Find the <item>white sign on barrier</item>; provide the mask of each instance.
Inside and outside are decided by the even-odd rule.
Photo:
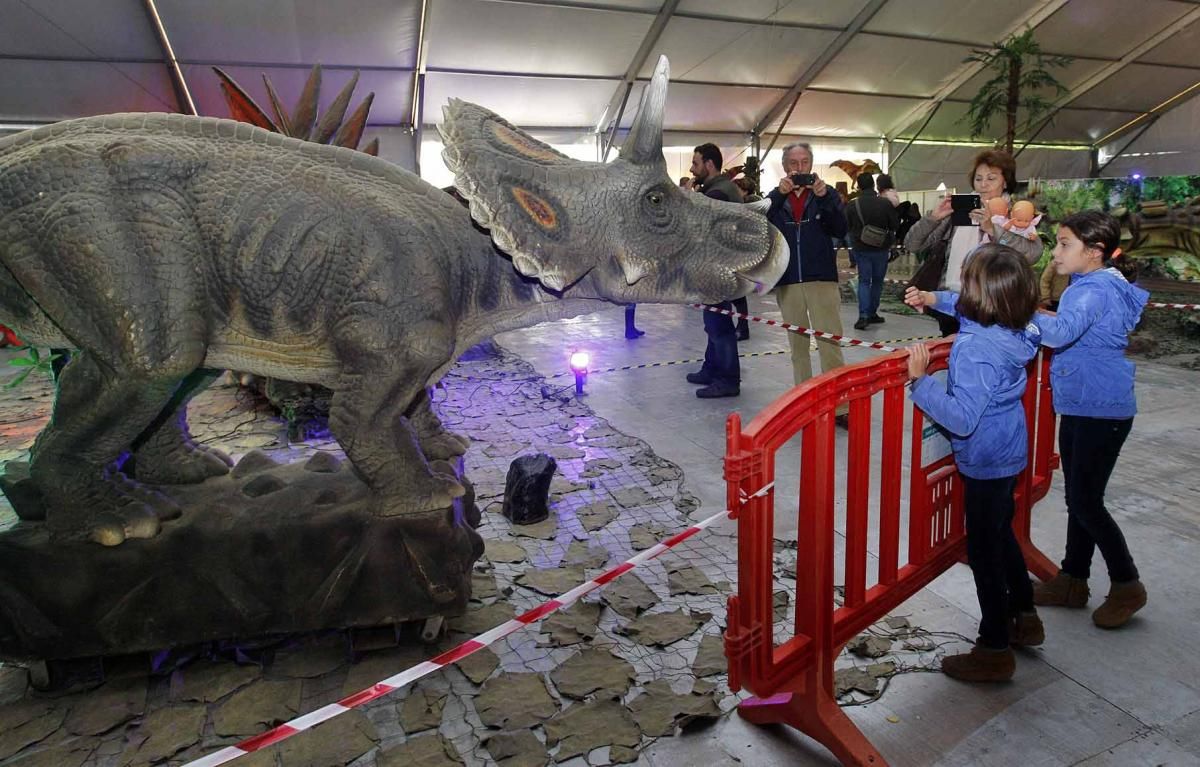
[[[930,419],[926,417],[921,437],[922,442],[921,459],[921,466],[927,466],[951,454],[952,450],[948,435],[945,429]],[[945,387],[947,383],[947,370],[940,370],[929,375],[936,380],[940,386]]]

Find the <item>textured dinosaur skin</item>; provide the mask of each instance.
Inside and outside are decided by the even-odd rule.
[[[61,375],[52,419],[34,444],[29,471],[52,530],[108,543],[153,535],[178,510],[150,485],[195,483],[228,470],[228,458],[192,444],[186,426],[186,401],[225,368],[332,388],[330,428],[358,473],[392,515],[446,508],[464,489],[455,477],[433,470],[429,463],[463,454],[468,443],[444,430],[430,409],[427,391],[464,350],[499,331],[596,310],[602,301],[714,302],[773,285],[786,264],[786,246],[760,215],[678,190],[668,176],[660,150],[667,67],[663,59],[620,158],[608,165],[570,160],[477,106],[453,101],[445,114],[446,157],[471,205],[470,214],[450,196],[383,160],[338,147],[315,145],[228,120],[157,114],[110,115],[64,122],[0,140],[0,319],[29,344],[79,349]],[[131,449],[136,482],[114,467]]]

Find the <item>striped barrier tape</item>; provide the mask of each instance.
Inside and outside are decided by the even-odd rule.
[[[361,691],[280,725],[266,732],[187,763],[184,767],[215,767],[268,747],[414,682],[448,665],[453,664],[575,602],[627,572],[661,554],[732,514],[731,510],[723,510],[697,523],[565,593],[437,656],[381,681]],[[743,492],[740,500],[743,505],[753,498],[766,495],[774,487],[772,481],[751,495]]]
[[[897,351],[899,349],[881,342],[871,342],[803,327],[784,322],[754,316],[703,304],[689,304],[693,308],[743,319],[772,326],[780,327],[791,332],[832,341],[841,346],[871,348],[889,352]]]
[[[693,358],[689,359],[636,364],[600,369],[588,369],[588,375],[615,372],[699,363],[703,362],[705,358]],[[758,352],[739,353],[738,358],[749,358],[770,356],[790,353],[789,349]],[[567,371],[552,374],[545,377],[548,379],[571,376],[573,372]]]
[[[1148,302],[1145,308],[1158,308],[1185,310],[1195,310],[1200,309],[1200,304],[1196,303],[1178,303]],[[890,278],[884,278],[883,282],[903,285],[907,285],[909,281]],[[847,270],[839,270],[839,273],[846,275],[856,275],[856,272]]]

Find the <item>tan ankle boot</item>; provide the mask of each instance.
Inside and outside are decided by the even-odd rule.
[[[1127,623],[1131,617],[1147,603],[1147,593],[1140,579],[1128,582],[1112,584],[1108,595],[1103,604],[1093,612],[1092,618],[1095,625],[1102,628],[1111,629],[1119,628]]]
[[[1011,649],[996,650],[982,647],[977,644],[969,652],[944,658],[942,662],[942,670],[945,675],[963,682],[1001,682],[1011,680],[1015,670],[1015,656]]]
[[[1044,626],[1036,611],[1018,613],[1012,617],[1010,624],[1010,645],[1015,646],[1032,647],[1042,645],[1045,639]]]
[[[1059,606],[1073,608],[1082,608],[1086,606],[1090,594],[1087,579],[1078,578],[1068,575],[1060,570],[1053,578],[1046,582],[1034,584],[1034,604],[1040,606]]]

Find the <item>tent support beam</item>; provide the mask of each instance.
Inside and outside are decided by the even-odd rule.
[[[753,134],[762,134],[767,130],[770,123],[784,111],[784,107],[790,102],[779,128],[767,148],[767,154],[771,151],[787,123],[799,99],[808,85],[820,75],[831,61],[843,50],[850,41],[870,20],[888,0],[871,0],[859,12],[846,28],[829,44],[817,59],[806,70],[783,97],[778,100],[757,122],[752,130]]]
[[[427,40],[428,0],[421,0],[417,42],[414,63],[412,109],[410,121],[413,145],[412,147],[414,172],[420,177],[421,171],[421,146],[423,138],[425,82],[427,55]]]
[[[1097,177],[1115,160],[1124,154],[1135,142],[1141,138],[1143,134],[1149,130],[1165,112],[1156,115],[1137,131],[1130,140],[1123,145],[1119,150],[1102,165],[1096,166],[1092,178]],[[1094,162],[1098,162],[1098,147],[1092,149],[1095,157]]]
[[[890,157],[889,151],[889,171],[898,162],[918,138],[935,116],[944,102],[938,102],[938,104],[932,109],[919,129],[908,141],[898,154],[894,158]]]
[[[617,118],[613,121],[611,133],[602,153],[601,162],[606,161],[614,140],[634,83],[640,71],[658,42],[666,26],[679,4],[680,0],[664,0],[650,28],[626,70],[621,84],[616,88],[597,125],[596,132],[600,133],[604,128],[604,122],[608,115],[617,112]],[[619,110],[616,104],[620,101]]]
[[[158,40],[163,53],[163,63],[166,65],[176,100],[179,112],[190,115],[198,115],[197,110],[182,72],[155,4],[155,0],[143,0],[143,5]]]

